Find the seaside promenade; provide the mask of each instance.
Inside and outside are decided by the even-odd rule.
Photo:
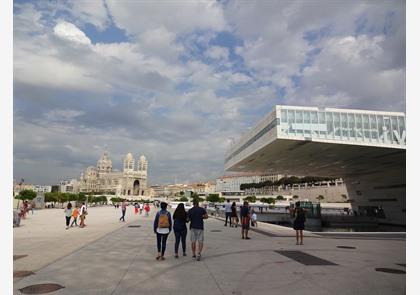
[[[65,231],[63,211],[56,209],[37,211],[22,223],[22,227],[14,229],[14,294],[28,294],[40,289],[55,286],[59,289],[49,294],[244,294],[405,294],[405,234],[379,233],[345,233],[323,234],[306,233],[303,245],[295,245],[294,231],[288,228],[269,224],[259,223],[257,230],[250,231],[251,240],[241,240],[240,228],[224,227],[221,220],[212,217],[205,221],[205,237],[202,261],[192,261],[190,244],[187,237],[187,257],[173,258],[174,237],[172,233],[168,239],[166,261],[155,261],[156,241],[152,228],[153,210],[149,217],[134,216],[131,205],[127,210],[127,223],[118,222],[120,211],[110,207],[89,208],[86,229],[74,228]],[[53,284],[39,287],[38,284]]]

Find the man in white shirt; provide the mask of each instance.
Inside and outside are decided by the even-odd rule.
[[[227,226],[227,221],[229,217],[229,221],[230,227],[232,227],[231,216],[232,211],[230,202],[228,199],[227,202],[225,205],[225,222],[224,226]]]

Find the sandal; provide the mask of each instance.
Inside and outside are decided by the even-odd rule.
[[[161,256],[159,254],[157,257],[156,255],[156,260],[160,260],[161,258]]]

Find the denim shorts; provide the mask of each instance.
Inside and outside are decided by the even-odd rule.
[[[200,241],[198,242],[203,242],[204,240],[204,231],[203,229],[199,229],[191,228],[190,233],[190,238],[191,242]]]

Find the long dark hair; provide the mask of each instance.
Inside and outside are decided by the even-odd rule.
[[[186,219],[187,214],[185,210],[184,203],[179,203],[173,215],[174,220],[175,219],[179,218],[180,219]]]
[[[67,209],[71,209],[72,208],[72,204],[69,202],[67,206]]]

